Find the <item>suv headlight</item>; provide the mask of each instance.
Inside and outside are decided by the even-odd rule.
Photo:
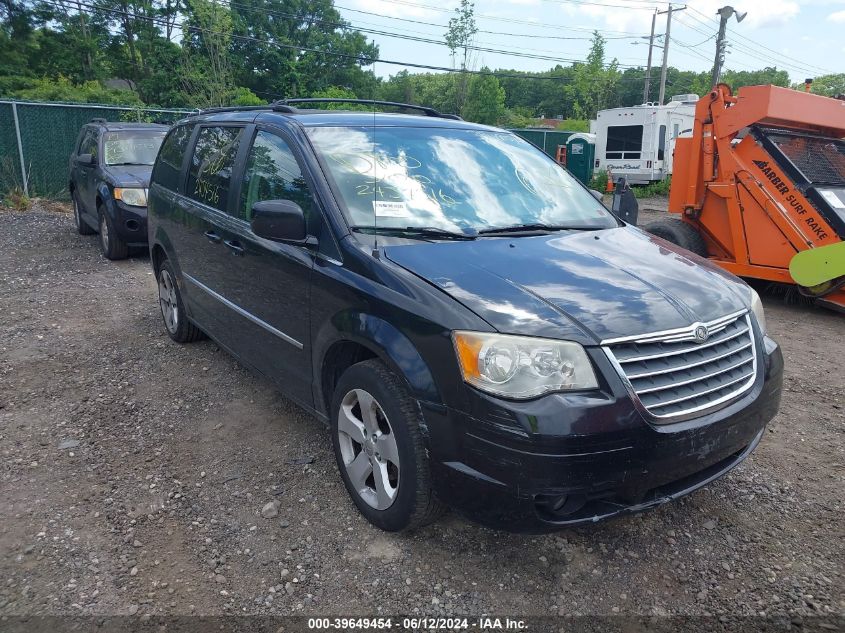
[[[114,196],[116,200],[121,200],[126,204],[132,206],[147,206],[147,190],[142,188],[114,188]]]
[[[593,389],[598,387],[595,374],[584,348],[578,343],[539,338],[464,331],[454,331],[453,340],[464,380],[479,389],[492,394],[517,399],[528,399],[552,391]]]
[[[767,329],[763,305],[758,293],[753,289],[751,289],[751,309],[755,317],[759,327],[762,333],[765,334]]]

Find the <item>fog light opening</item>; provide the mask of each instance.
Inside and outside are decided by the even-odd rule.
[[[541,515],[551,519],[563,519],[583,508],[587,500],[584,494],[539,494],[535,496],[535,503],[537,511]]]
[[[127,229],[131,231],[135,231],[139,230],[140,226],[140,224],[137,220],[133,219],[130,219],[126,221],[125,225]]]

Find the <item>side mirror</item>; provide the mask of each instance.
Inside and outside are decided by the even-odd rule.
[[[84,154],[79,154],[76,159],[76,163],[84,165],[92,165],[96,164],[96,160],[94,156],[88,152]]]
[[[596,190],[592,189],[590,189],[590,193],[600,202],[602,202],[603,198],[603,194],[600,192]]]
[[[251,229],[256,236],[275,241],[301,244],[306,242],[307,234],[305,217],[302,208],[295,202],[288,200],[257,201],[252,207]]]

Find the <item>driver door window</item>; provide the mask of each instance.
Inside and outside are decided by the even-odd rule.
[[[252,207],[256,202],[268,200],[289,200],[295,202],[302,208],[309,228],[313,226],[313,198],[305,179],[293,153],[285,140],[274,134],[264,131],[258,131],[248,156],[242,184],[239,217],[249,222],[252,217]]]

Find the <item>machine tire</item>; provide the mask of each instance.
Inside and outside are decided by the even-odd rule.
[[[675,218],[667,218],[650,223],[644,227],[646,231],[704,258],[708,256],[706,245],[703,238],[698,230],[683,220]]]

